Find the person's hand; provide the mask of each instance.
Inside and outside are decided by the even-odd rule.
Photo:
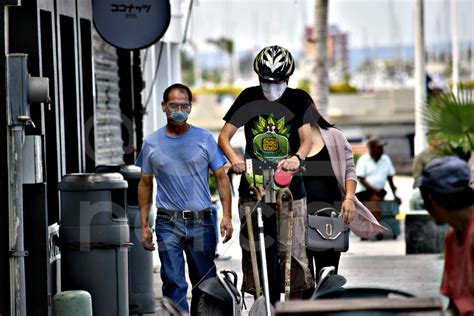
[[[278,168],[281,164],[284,171],[292,171],[296,170],[300,167],[300,163],[299,159],[295,156],[292,156],[291,158],[283,160],[279,162],[278,166]]]
[[[232,219],[229,217],[224,216],[221,221],[220,226],[220,233],[222,238],[224,238],[223,241],[223,243],[225,243],[231,239],[233,232]]]
[[[155,245],[152,240],[153,236],[153,232],[152,232],[151,228],[147,227],[146,228],[142,228],[141,233],[141,241],[143,248],[149,251],[153,251],[156,249],[155,246]]]
[[[346,198],[343,202],[341,209],[342,216],[345,224],[348,225],[352,222],[355,216],[355,201],[352,199]]]
[[[243,159],[239,159],[233,162],[232,163],[232,167],[233,171],[237,174],[241,174],[245,172],[246,170],[246,165],[244,160]]]
[[[397,196],[395,194],[394,199],[397,203],[399,206],[402,202],[401,199]]]

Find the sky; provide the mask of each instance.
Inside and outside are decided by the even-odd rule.
[[[253,49],[258,50],[267,45],[278,44],[286,47],[293,51],[299,51],[303,49],[304,26],[314,24],[314,0],[194,0],[195,4],[189,30],[189,39],[195,42],[201,52],[216,50],[213,46],[206,43],[207,39],[215,39],[222,36],[233,38],[237,52]],[[414,20],[415,0],[329,0],[329,23],[337,25],[341,30],[349,33],[350,48],[355,48],[406,45],[412,45],[414,37]],[[450,41],[450,0],[425,0],[425,42],[428,47],[437,43],[446,43]],[[474,42],[474,0],[458,0],[458,25],[460,42]],[[187,10],[188,0],[186,0],[183,9]]]

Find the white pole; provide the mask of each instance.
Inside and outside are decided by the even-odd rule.
[[[458,38],[458,29],[457,14],[458,16],[457,9],[457,0],[451,0],[451,25],[452,47],[452,78],[453,92],[456,97],[458,95],[459,75],[459,61]]]
[[[268,274],[265,247],[264,229],[262,215],[262,211],[261,207],[257,207],[257,221],[259,232],[259,243],[261,259],[262,274],[263,282],[263,286],[265,302],[266,312],[266,316],[271,316],[272,314],[270,304],[270,299],[268,279]]]
[[[424,30],[424,7],[423,0],[416,0],[415,17],[415,145],[415,155],[422,151],[426,146],[426,128],[423,121],[422,112],[426,102],[426,91],[427,93],[426,84],[425,61]]]

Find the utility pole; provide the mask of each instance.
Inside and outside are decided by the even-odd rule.
[[[456,96],[458,95],[459,75],[459,60],[458,37],[458,33],[457,4],[457,0],[451,0],[451,26],[452,48],[452,86],[453,86],[452,90],[454,95]]]
[[[415,155],[422,151],[426,146],[426,128],[424,124],[422,115],[425,105],[427,97],[426,77],[425,66],[425,56],[424,33],[424,5],[423,0],[416,0],[415,17]]]

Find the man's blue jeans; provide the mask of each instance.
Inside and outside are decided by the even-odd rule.
[[[189,277],[193,287],[192,291],[191,314],[195,313],[200,294],[197,285],[204,280],[216,276],[216,268],[214,263],[215,251],[217,242],[215,230],[215,225],[212,217],[201,219],[178,219],[161,213],[157,214],[155,232],[156,230],[158,251],[161,263],[162,291],[163,295],[171,299],[180,307],[185,311],[189,311],[186,295],[188,286],[185,277],[184,254],[185,252],[188,265]]]

